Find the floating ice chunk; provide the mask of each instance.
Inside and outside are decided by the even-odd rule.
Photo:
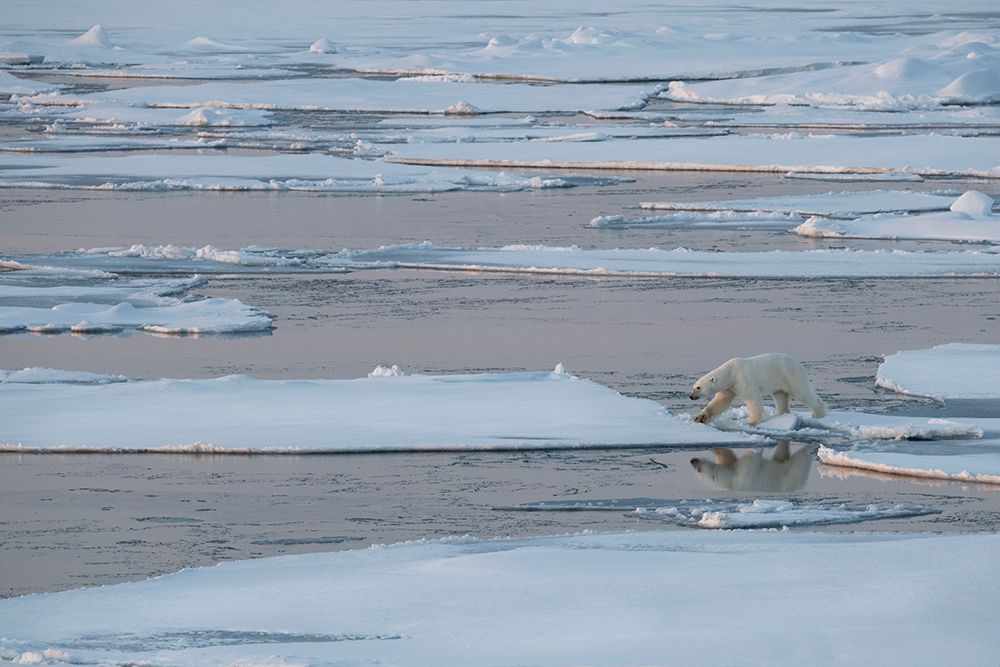
[[[794,214],[801,216],[853,217],[865,214],[888,212],[918,212],[947,210],[954,200],[952,196],[900,190],[874,190],[870,191],[842,191],[794,196],[776,196],[745,199],[692,202],[644,202],[639,205],[644,209],[678,211],[707,212],[726,211],[736,212]]]
[[[743,434],[726,434],[667,413],[658,402],[627,397],[596,383],[557,372],[427,376],[402,375],[344,380],[256,380],[241,375],[205,380],[136,381],[96,386],[0,384],[0,442],[13,449],[156,450],[184,451],[192,443],[209,443],[220,452],[294,452],[536,449],[654,445],[699,446],[753,441]]]
[[[1000,345],[949,343],[928,349],[904,351],[887,356],[877,370],[876,385],[898,392],[940,400],[957,399],[999,399],[1000,395]]]
[[[979,191],[968,191],[952,203],[949,211],[916,215],[879,215],[862,217],[854,220],[834,220],[811,218],[793,230],[801,236],[843,238],[927,239],[972,242],[1000,242],[1000,218],[991,214],[993,199]]]
[[[0,370],[0,382],[11,383],[45,384],[54,383],[93,384],[102,384],[128,381],[128,377],[121,375],[112,375],[78,371],[68,371],[49,368],[31,367],[16,371],[6,370]]]
[[[338,53],[338,48],[331,41],[324,37],[311,44],[308,51],[319,54]]]
[[[425,243],[387,246],[371,250],[345,250],[325,261],[347,267],[394,267],[415,269],[576,275],[629,276],[755,277],[762,278],[807,277],[845,278],[850,277],[911,277],[924,276],[979,277],[1000,274],[1000,253],[958,252],[918,252],[830,249],[806,251],[737,252],[694,251],[682,248],[667,250],[654,248],[636,249],[591,250],[573,247],[511,246],[496,248],[451,248]]]
[[[964,213],[974,218],[982,218],[991,216],[994,204],[994,200],[989,196],[979,191],[970,190],[961,195],[950,207],[950,211]]]
[[[405,377],[407,373],[397,365],[395,364],[389,367],[380,365],[376,366],[373,370],[368,373],[369,378]]]
[[[69,43],[74,45],[93,46],[104,48],[114,48],[115,44],[111,41],[101,24],[96,24],[83,34],[69,41]]]
[[[841,451],[826,447],[821,447],[818,454],[820,461],[829,465],[853,468],[888,474],[924,478],[995,484],[1000,484],[1000,451],[996,451],[1000,442],[994,442],[993,451],[982,451],[987,443],[977,442],[970,445],[962,443],[935,443],[936,449],[913,452],[901,450],[856,449]]]
[[[965,175],[992,178],[1000,177],[1000,138],[984,136],[970,137],[931,134],[908,136],[879,136],[862,138],[848,135],[786,135],[781,138],[767,135],[742,135],[690,138],[645,137],[636,139],[611,139],[600,142],[493,142],[417,143],[393,145],[388,161],[422,165],[468,167],[663,170],[787,173],[792,172],[879,175],[915,174],[919,176]]]
[[[168,305],[137,308],[130,303],[122,303],[115,305],[84,303],[65,303],[49,308],[0,306],[0,333],[23,331],[54,333],[71,331],[77,333],[104,333],[132,329],[171,334],[192,333],[238,333],[267,331],[273,328],[272,316],[267,312],[234,299],[210,298],[194,301],[182,302]]]

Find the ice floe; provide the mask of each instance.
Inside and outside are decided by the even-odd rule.
[[[106,333],[137,329],[144,331],[173,334],[236,333],[267,331],[273,328],[273,317],[267,312],[234,299],[207,298],[199,300],[179,302],[167,305],[137,307],[127,302],[114,305],[74,302],[60,304],[50,308],[23,306],[0,306],[0,333],[11,333],[25,331],[40,333]]]
[[[696,83],[672,82],[665,96],[673,100],[689,102],[768,105],[776,104],[850,106],[868,109],[893,110],[928,107],[943,104],[989,104],[1000,100],[1000,45],[994,37],[991,44],[971,40],[964,42],[953,40],[938,44],[926,43],[903,54],[881,62],[739,80],[713,81]]]
[[[993,484],[1000,484],[1000,440],[985,440],[972,442],[951,442],[933,443],[918,449],[911,443],[905,448],[890,449],[866,447],[857,447],[846,451],[822,446],[818,453],[820,461],[829,465],[859,469],[888,474],[921,478]]]
[[[980,344],[948,343],[928,349],[903,351],[887,356],[878,369],[876,376],[876,385],[901,393],[932,398],[943,401],[954,399],[1000,399],[1000,345]]]
[[[688,228],[735,227],[780,229],[800,225],[798,229],[803,230],[814,221],[806,221],[805,216],[848,218],[870,213],[893,211],[905,212],[946,211],[953,201],[951,196],[919,192],[874,190],[867,192],[831,192],[822,194],[770,197],[725,201],[681,202],[641,202],[640,209],[667,212],[639,217],[629,217],[622,215],[609,215],[594,217],[589,226],[603,228]],[[816,220],[817,225],[826,225],[826,220]]]
[[[887,212],[923,212],[948,210],[955,200],[952,195],[901,190],[873,190],[869,191],[832,191],[827,193],[792,196],[777,196],[715,201],[677,202],[642,202],[640,208],[652,210],[703,212],[761,213],[804,216],[819,216],[840,218]]]
[[[129,379],[122,375],[112,375],[81,371],[68,371],[50,368],[32,367],[15,371],[11,370],[0,370],[0,382],[9,383],[43,384],[60,383],[85,384],[101,384],[125,382]]]
[[[899,136],[810,135],[787,133],[775,135],[742,135],[696,138],[648,138],[609,140],[601,142],[462,143],[410,144],[394,146],[389,160],[411,164],[495,167],[574,168],[717,171],[897,174],[924,176],[960,175],[1000,179],[1000,137],[968,137],[932,134]]]
[[[813,237],[850,238],[949,240],[967,242],[1000,243],[1000,216],[992,214],[993,199],[985,194],[970,190],[954,201],[948,211],[915,215],[877,215],[848,220],[838,220],[811,218],[794,229],[798,235]]]
[[[182,108],[223,107],[240,109],[471,114],[505,112],[575,112],[589,108],[612,110],[639,108],[660,91],[659,86],[611,85],[536,86],[524,84],[503,84],[407,79],[395,80],[336,78],[308,78],[237,82],[215,82],[183,86],[151,86],[121,89],[79,96],[52,95],[22,98],[22,102],[43,105],[71,105],[90,104]]]
[[[5,449],[255,452],[342,452],[412,450],[519,449],[712,444],[747,441],[748,435],[725,433],[671,415],[655,401],[626,397],[594,382],[574,377],[561,370],[553,373],[500,373],[469,375],[393,375],[391,370],[373,377],[350,380],[259,380],[240,375],[207,380],[156,380],[86,387],[67,385],[0,385],[0,441]]]
[[[738,252],[693,251],[681,248],[668,250],[654,248],[605,250],[562,247],[513,245],[495,248],[447,248],[424,243],[418,244],[386,246],[372,250],[345,250],[332,257],[333,262],[348,266],[384,266],[427,269],[608,276],[617,275],[659,277],[680,276],[695,277],[820,278],[869,277],[975,277],[1000,275],[1000,254],[987,252],[916,252],[831,249],[804,251]]]
[[[712,421],[712,425],[723,430],[744,432],[776,438],[784,438],[802,441],[809,440],[823,441],[835,436],[855,440],[873,440],[890,441],[913,440],[919,441],[977,439],[1000,428],[1000,419],[980,418],[931,418],[896,415],[874,414],[855,411],[831,411],[826,417],[819,419],[811,417],[808,413],[793,412],[770,417],[755,426],[750,426],[745,406],[731,409]]]
[[[13,155],[5,159],[5,168],[0,174],[0,187],[32,187],[123,190],[255,190],[326,191],[389,193],[470,190],[507,191],[525,189],[570,187],[583,184],[608,183],[607,179],[521,175],[503,172],[491,173],[457,169],[433,169],[316,154],[291,154],[256,156],[223,154],[60,157],[54,153],[41,156]]]
[[[923,251],[826,249],[803,251],[737,252],[696,251],[685,249],[583,249],[575,246],[567,247],[511,245],[491,248],[444,247],[428,243],[389,245],[371,249],[345,249],[338,252],[315,249],[288,250],[253,246],[237,250],[203,247],[133,245],[129,247],[93,248],[71,253],[8,256],[8,260],[24,264],[41,264],[70,269],[114,271],[119,273],[166,272],[340,272],[359,269],[413,269],[602,276],[662,277],[805,278],[979,277],[1000,275],[1000,253],[973,251]]]
[[[814,504],[785,500],[758,499],[748,502],[735,502],[709,499],[695,500],[624,499],[620,500],[592,500],[546,501],[494,508],[507,511],[546,512],[571,512],[600,511],[629,513],[646,520],[659,520],[684,526],[715,529],[755,529],[859,523],[872,520],[918,516],[938,512],[935,508],[916,505],[882,505],[850,506],[843,504]]]
[[[15,269],[0,272],[0,335],[27,331],[41,333],[112,333],[134,330],[173,334],[242,333],[268,331],[273,327],[272,316],[267,312],[234,299],[200,298],[187,293],[207,282],[201,277],[128,279],[102,270],[68,267],[36,266],[14,262]]]
[[[47,651],[50,662],[174,665],[313,665],[369,662],[450,666],[568,664],[608,665],[673,663],[693,665],[760,663],[791,666],[818,661],[829,664],[863,664],[878,654],[903,664],[952,663],[989,664],[1000,650],[992,609],[995,573],[1000,564],[1000,536],[993,534],[901,534],[671,530],[519,539],[460,538],[412,542],[369,549],[227,562],[139,582],[0,600],[1,654],[10,661]],[[740,641],[719,640],[735,624]]]

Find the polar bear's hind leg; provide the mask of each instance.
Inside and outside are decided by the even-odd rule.
[[[773,393],[772,396],[775,408],[775,415],[785,414],[789,412],[789,393],[779,390]]]

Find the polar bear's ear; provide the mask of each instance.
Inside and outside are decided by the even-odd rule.
[[[712,450],[712,452],[715,457],[717,463],[725,466],[734,465],[738,459],[735,454],[730,448],[717,448]]]

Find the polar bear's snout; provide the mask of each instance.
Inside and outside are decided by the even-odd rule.
[[[701,395],[701,391],[700,387],[695,386],[692,391],[690,395],[690,399],[693,400],[697,400]]]

